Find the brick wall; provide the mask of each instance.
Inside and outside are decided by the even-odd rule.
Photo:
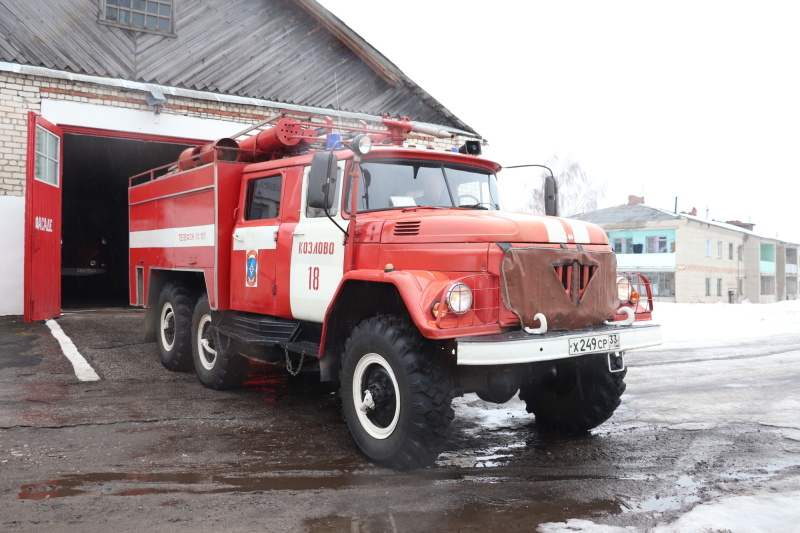
[[[0,195],[11,196],[23,196],[24,192],[26,161],[27,127],[27,113],[31,111],[38,112],[40,108],[41,96],[39,88],[42,79],[5,72],[0,72]]]

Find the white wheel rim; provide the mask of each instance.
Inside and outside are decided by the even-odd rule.
[[[197,349],[200,362],[203,367],[207,370],[212,370],[216,364],[217,353],[215,350],[209,349],[207,340],[204,336],[204,332],[207,326],[211,323],[211,316],[207,314],[200,319],[196,333],[197,337]]]
[[[167,302],[162,308],[160,320],[160,334],[163,347],[168,351],[172,350],[175,344],[176,334],[175,314],[171,303]],[[173,332],[171,342],[167,337],[167,331],[170,327],[170,321],[172,326]]]
[[[370,353],[360,359],[354,371],[352,387],[352,396],[356,414],[361,425],[371,437],[382,440],[390,437],[398,424],[401,407],[399,389],[396,377],[391,367],[380,354]],[[384,427],[377,425],[367,416],[371,407],[364,406],[371,401],[369,397],[365,403],[365,388],[363,384],[368,368],[373,365],[377,365],[383,368],[390,377],[396,398],[395,411],[391,423]]]

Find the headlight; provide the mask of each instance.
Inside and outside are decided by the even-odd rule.
[[[630,282],[623,276],[619,276],[617,279],[617,288],[618,298],[620,302],[627,302],[630,300],[632,289]]]
[[[465,284],[461,282],[454,283],[447,292],[445,297],[448,308],[454,313],[459,314],[465,314],[471,307],[473,298],[471,289]]]
[[[356,136],[353,140],[352,145],[353,150],[359,155],[363,156],[370,152],[372,144],[372,140],[369,136],[365,134],[361,134]]]

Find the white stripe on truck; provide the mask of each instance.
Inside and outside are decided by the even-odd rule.
[[[130,248],[169,248],[192,247],[209,247],[214,246],[215,240],[215,224],[208,225],[140,231],[135,231],[130,233]]]

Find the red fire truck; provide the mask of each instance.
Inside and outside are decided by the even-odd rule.
[[[384,116],[381,127],[335,127],[330,119],[280,115],[234,137],[185,150],[177,163],[131,178],[129,191],[131,304],[146,307],[145,337],[156,342],[163,366],[174,371],[194,369],[203,386],[221,390],[242,385],[250,360],[283,365],[294,375],[301,369],[318,371],[321,380],[338,382],[346,420],[357,446],[371,460],[401,470],[432,464],[451,431],[453,397],[473,392],[487,402],[505,403],[518,393],[540,427],[567,432],[585,432],[608,419],[620,403],[626,370],[622,352],[660,343],[660,327],[649,322],[653,299],[645,279],[617,275],[615,256],[604,231],[592,224],[563,218],[502,211],[496,177],[501,165],[479,157],[480,144],[468,141],[460,150],[442,151],[408,146],[407,135],[452,137],[447,131]]]

